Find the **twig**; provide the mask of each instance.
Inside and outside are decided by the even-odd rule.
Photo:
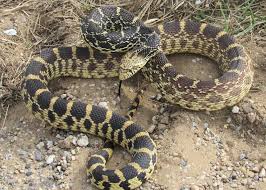
[[[3,38],[2,39],[1,37],[0,42],[2,41],[3,43],[7,43],[15,45],[19,45],[17,43],[7,39]]]
[[[6,121],[7,116],[9,108],[9,105],[8,105],[6,110],[4,119],[2,124],[2,128],[4,128]]]

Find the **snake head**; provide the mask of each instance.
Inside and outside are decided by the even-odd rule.
[[[121,80],[125,80],[131,77],[135,74],[146,65],[146,63],[160,51],[160,50],[156,48],[144,47],[138,47],[126,53],[122,58],[119,73],[119,79]]]

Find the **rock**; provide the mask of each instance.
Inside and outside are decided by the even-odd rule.
[[[14,36],[18,34],[17,33],[16,29],[12,28],[10,29],[4,30],[3,33],[10,36]]]
[[[195,3],[195,5],[200,5],[205,1],[203,0],[196,0]],[[197,62],[197,59],[194,59],[192,61],[194,60],[194,62]]]
[[[70,162],[72,160],[72,156],[70,152],[66,151],[64,151],[64,156],[67,162]]]
[[[73,136],[71,135],[69,136],[63,140],[59,141],[59,144],[58,144],[60,148],[66,149],[70,149],[72,146],[71,147],[73,140]]]
[[[204,123],[204,129],[208,128],[209,124],[208,123]]]
[[[162,96],[161,94],[157,94],[156,96],[156,100],[160,101],[159,100],[163,97]]]
[[[169,123],[169,117],[168,116],[164,116],[160,121],[160,123],[168,125]]]
[[[255,173],[259,173],[259,167],[257,166],[255,166],[250,170]]]
[[[233,171],[231,174],[231,176],[232,180],[236,180],[237,179],[237,175],[236,172]]]
[[[83,147],[87,146],[89,144],[89,140],[87,136],[86,135],[82,135],[77,141],[78,146]]]
[[[192,123],[192,127],[195,128],[197,128],[197,123],[193,121]]]
[[[240,109],[238,106],[234,106],[232,109],[232,113],[237,114],[239,113]]]
[[[49,155],[46,159],[46,164],[50,165],[51,164],[52,164],[55,158],[55,155]]]
[[[256,119],[256,114],[254,113],[248,113],[247,116],[247,118],[250,123],[254,123]]]
[[[244,103],[242,106],[244,114],[245,113],[251,113],[253,110],[250,103]]]
[[[266,176],[266,172],[265,168],[262,168],[259,173],[259,177],[261,178],[265,178]]]
[[[249,181],[245,178],[246,179],[242,179],[241,182],[242,185],[246,185],[248,182]]]
[[[99,102],[98,106],[108,109],[108,103],[106,102]]]
[[[28,154],[29,153],[24,150],[20,149],[17,150],[19,156],[21,156],[21,158],[27,158]]]
[[[37,149],[34,153],[34,157],[36,161],[40,161],[44,158],[41,157],[43,157],[41,152],[38,150]]]
[[[27,170],[29,171],[26,171],[25,175],[26,173],[26,176],[31,176],[33,174],[31,170]]]
[[[152,117],[152,122],[154,125],[158,124],[157,117],[156,115]]]
[[[196,185],[192,185],[190,188],[190,190],[201,190],[199,189],[201,188]]]
[[[256,189],[256,186],[254,182],[252,182],[249,186],[248,188],[251,189]]]
[[[148,129],[148,131],[147,129],[148,133],[153,133],[156,127],[155,125],[151,125]]]
[[[233,188],[237,188],[239,186],[235,183],[232,183],[230,186]]]
[[[53,141],[47,141],[47,145],[46,143],[47,149],[51,149],[53,145]]]
[[[39,150],[43,148],[45,144],[43,143],[45,142],[41,142],[36,145],[36,146]]]
[[[161,123],[159,124],[158,125],[158,129],[163,131],[163,130],[167,129],[167,125]]]
[[[74,136],[72,140],[73,145],[77,145],[77,139],[78,141],[77,137]]]
[[[188,162],[186,160],[182,159],[180,161],[180,165],[183,169],[184,168],[188,165]]]
[[[242,160],[247,159],[247,155],[245,153],[241,153],[239,157],[241,161]]]
[[[232,121],[232,118],[230,117],[228,117],[226,121],[229,125]]]

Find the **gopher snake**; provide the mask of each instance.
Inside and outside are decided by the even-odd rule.
[[[84,132],[106,138],[120,145],[132,154],[133,160],[121,169],[107,170],[104,163],[110,158],[112,150],[107,144],[100,153],[93,156],[89,163],[88,173],[92,176],[92,181],[99,189],[133,189],[141,185],[143,181],[150,177],[156,163],[156,151],[155,144],[147,132],[138,125],[122,116],[100,107],[76,101],[69,101],[53,95],[48,88],[48,82],[56,77],[67,76],[86,78],[100,78],[120,76],[122,79],[130,76],[140,69],[146,79],[162,93],[166,99],[173,103],[177,103],[184,107],[195,110],[214,110],[237,103],[248,91],[251,85],[253,77],[250,60],[242,46],[236,43],[234,38],[221,30],[209,24],[203,24],[187,20],[166,22],[152,29],[148,28],[143,29],[144,25],[130,13],[123,9],[112,6],[105,6],[95,10],[83,20],[83,30],[85,39],[93,46],[102,45],[101,51],[90,47],[65,47],[42,50],[39,56],[33,58],[27,67],[22,85],[22,93],[27,106],[33,113],[37,117],[56,127],[69,130]],[[177,73],[173,67],[167,60],[164,54],[180,53],[187,52],[201,54],[211,58],[217,62],[220,69],[225,72],[221,77],[211,81],[192,80],[181,74]],[[144,32],[146,36],[139,40],[139,34],[135,35],[130,28],[130,22],[137,33]],[[139,61],[135,66],[124,62],[134,57]],[[100,28],[111,27],[111,37]],[[127,71],[127,76],[119,72],[121,60],[123,66],[122,71]],[[111,44],[111,38],[116,39],[121,45]],[[130,53],[114,52],[117,48],[120,51],[126,51],[133,48]],[[161,38],[160,47],[156,47],[158,43],[157,34]],[[93,22],[93,32],[87,31]],[[135,39],[138,48],[132,47]],[[117,20],[109,19],[113,15]],[[122,24],[128,24],[124,29]],[[118,32],[113,31],[120,27]],[[133,68],[134,72],[127,69]],[[146,38],[149,42],[143,42]],[[98,29],[97,25],[103,26]],[[137,23],[136,28],[133,23]],[[128,41],[118,41],[122,39]]]

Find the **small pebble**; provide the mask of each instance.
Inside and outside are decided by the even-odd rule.
[[[36,145],[36,146],[39,150],[43,148],[45,144],[43,143],[45,142],[41,142]]]
[[[47,149],[51,149],[53,145],[53,141],[47,141],[47,142],[46,146],[47,144]]]
[[[232,183],[230,186],[233,188],[237,188],[239,186],[235,183]]]
[[[36,161],[41,161],[42,159],[42,153],[38,150],[37,149],[34,153],[34,157]]]
[[[250,123],[254,123],[256,119],[256,114],[254,113],[248,113],[247,116],[247,118]]]
[[[266,172],[265,168],[262,168],[259,173],[259,177],[261,178],[265,178],[266,176]]]
[[[242,160],[243,160],[247,158],[247,155],[245,153],[241,153],[239,157],[241,161]]]
[[[234,106],[232,109],[232,113],[236,114],[239,113],[240,110],[238,106]]]
[[[46,164],[50,165],[51,164],[52,164],[55,158],[55,155],[49,155],[46,160]]]
[[[108,109],[108,103],[106,102],[99,102],[98,106]]]
[[[18,34],[17,33],[16,29],[6,29],[8,30],[4,30],[3,33],[10,36],[14,36]]]
[[[87,136],[86,135],[82,135],[77,141],[78,146],[83,147],[87,146],[89,144],[89,140]]]
[[[154,129],[155,131],[156,126],[155,125],[151,125],[148,129],[148,131],[147,129],[148,133],[153,133]]]

